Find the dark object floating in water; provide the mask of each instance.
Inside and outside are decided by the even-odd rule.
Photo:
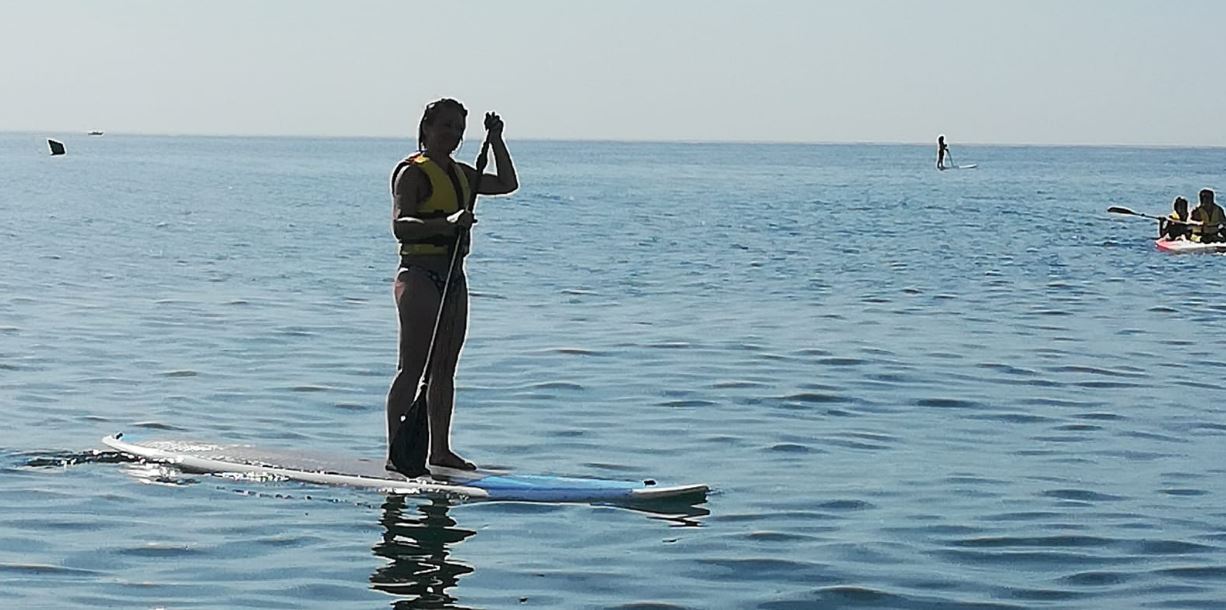
[[[66,153],[63,143],[52,139],[47,140],[50,150],[50,154],[54,156],[57,155],[62,155]]]
[[[104,132],[95,130],[96,131],[92,131],[88,132],[88,135],[93,136],[99,136],[103,135]]]

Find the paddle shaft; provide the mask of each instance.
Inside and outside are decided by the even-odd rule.
[[[1136,212],[1130,209],[1116,206],[1109,207],[1107,212],[1128,215],[1130,215],[1181,224],[1199,226],[1205,224],[1201,222],[1189,220],[1186,221],[1173,219],[1166,217],[1144,214]]]

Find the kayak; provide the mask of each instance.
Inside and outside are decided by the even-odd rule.
[[[1156,247],[1160,250],[1173,253],[1203,253],[1226,252],[1226,242],[1212,243],[1203,243],[1186,240],[1177,240],[1159,239],[1155,241]]]

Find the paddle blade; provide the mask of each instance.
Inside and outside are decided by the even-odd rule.
[[[1109,207],[1107,211],[1110,213],[1122,214],[1133,215],[1139,215],[1130,209],[1116,206],[1111,206],[1113,207]]]
[[[389,459],[397,472],[409,477],[416,477],[429,473],[426,464],[429,440],[428,417],[427,418],[428,406],[425,389],[418,393],[411,406],[402,418],[396,433],[390,444]]]

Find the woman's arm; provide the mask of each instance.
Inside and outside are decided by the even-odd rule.
[[[478,193],[488,195],[495,195],[508,194],[515,191],[519,186],[515,169],[503,137],[503,122],[499,116],[493,113],[487,113],[485,123],[489,131],[489,140],[493,151],[496,168],[496,174],[485,174],[481,176],[478,185]]]

